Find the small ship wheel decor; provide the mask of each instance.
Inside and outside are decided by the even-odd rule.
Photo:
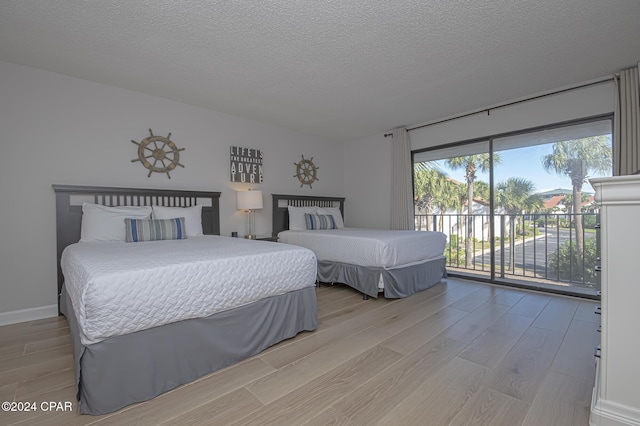
[[[171,132],[166,137],[154,135],[151,129],[149,129],[150,136],[145,138],[140,142],[130,141],[138,146],[138,158],[131,160],[131,162],[140,161],[145,168],[149,170],[147,177],[150,177],[153,172],[160,173],[166,173],[168,178],[171,178],[170,173],[178,166],[185,168],[179,161],[179,152],[185,150],[185,148],[177,148],[176,144],[170,140]]]
[[[302,155],[302,158],[299,162],[295,163],[296,167],[296,175],[294,175],[301,183],[300,188],[307,184],[311,189],[313,183],[318,180],[317,173],[318,167],[315,166],[313,162],[313,157],[306,159]]]

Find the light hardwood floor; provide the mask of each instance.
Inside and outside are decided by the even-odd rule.
[[[305,332],[239,364],[210,375],[144,403],[134,405],[107,416],[82,416],[74,412],[42,412],[41,401],[72,402],[75,408],[71,347],[65,318],[55,318],[0,327],[0,401],[35,402],[39,410],[27,413],[0,412],[0,424],[57,425],[160,425],[465,425],[588,426],[589,406],[594,377],[593,350],[599,340],[595,302],[510,289],[450,278],[437,286],[405,299],[388,300],[382,298],[365,301],[354,291],[342,285],[318,287],[319,327],[315,332]]]

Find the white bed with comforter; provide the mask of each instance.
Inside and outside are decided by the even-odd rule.
[[[314,251],[318,261],[318,278],[320,282],[344,283],[362,292],[366,296],[377,297],[381,291],[387,299],[405,297],[437,284],[446,275],[444,254],[447,236],[440,232],[365,229],[345,227],[342,218],[344,198],[283,195],[274,195],[274,230],[280,242],[301,246]],[[336,202],[340,207],[334,207]]]
[[[188,319],[206,317],[216,313],[248,304],[267,297],[280,295],[307,287],[315,287],[316,267],[314,253],[301,247],[217,236],[200,236],[187,239],[133,243],[112,241],[106,242],[83,242],[70,245],[64,250],[61,261],[66,290],[70,297],[79,325],[81,341],[86,346],[108,338]]]
[[[447,236],[439,232],[396,231],[355,228],[346,227],[338,229],[308,230],[300,231],[284,231],[277,234],[280,242],[301,246],[311,249],[319,259],[330,261],[348,263],[363,266],[375,266],[390,269],[441,257],[444,251]]]

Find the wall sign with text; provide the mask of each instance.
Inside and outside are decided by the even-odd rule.
[[[261,150],[249,148],[245,148],[232,146],[230,149],[230,176],[231,182],[254,183],[263,183],[263,155]]]

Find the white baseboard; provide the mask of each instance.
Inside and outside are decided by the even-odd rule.
[[[589,422],[589,426],[640,426],[640,409],[637,407],[631,407],[616,403],[612,401],[605,400],[601,398],[600,374],[600,358],[596,358],[596,370],[594,387],[592,394],[590,415]]]
[[[600,399],[596,401],[596,403],[592,405],[590,421],[590,425],[595,426],[636,426],[640,425],[640,412],[636,409],[624,406],[611,401],[605,401]]]
[[[58,316],[58,305],[49,305],[40,307],[26,309],[8,312],[0,313],[0,326],[36,320]]]

